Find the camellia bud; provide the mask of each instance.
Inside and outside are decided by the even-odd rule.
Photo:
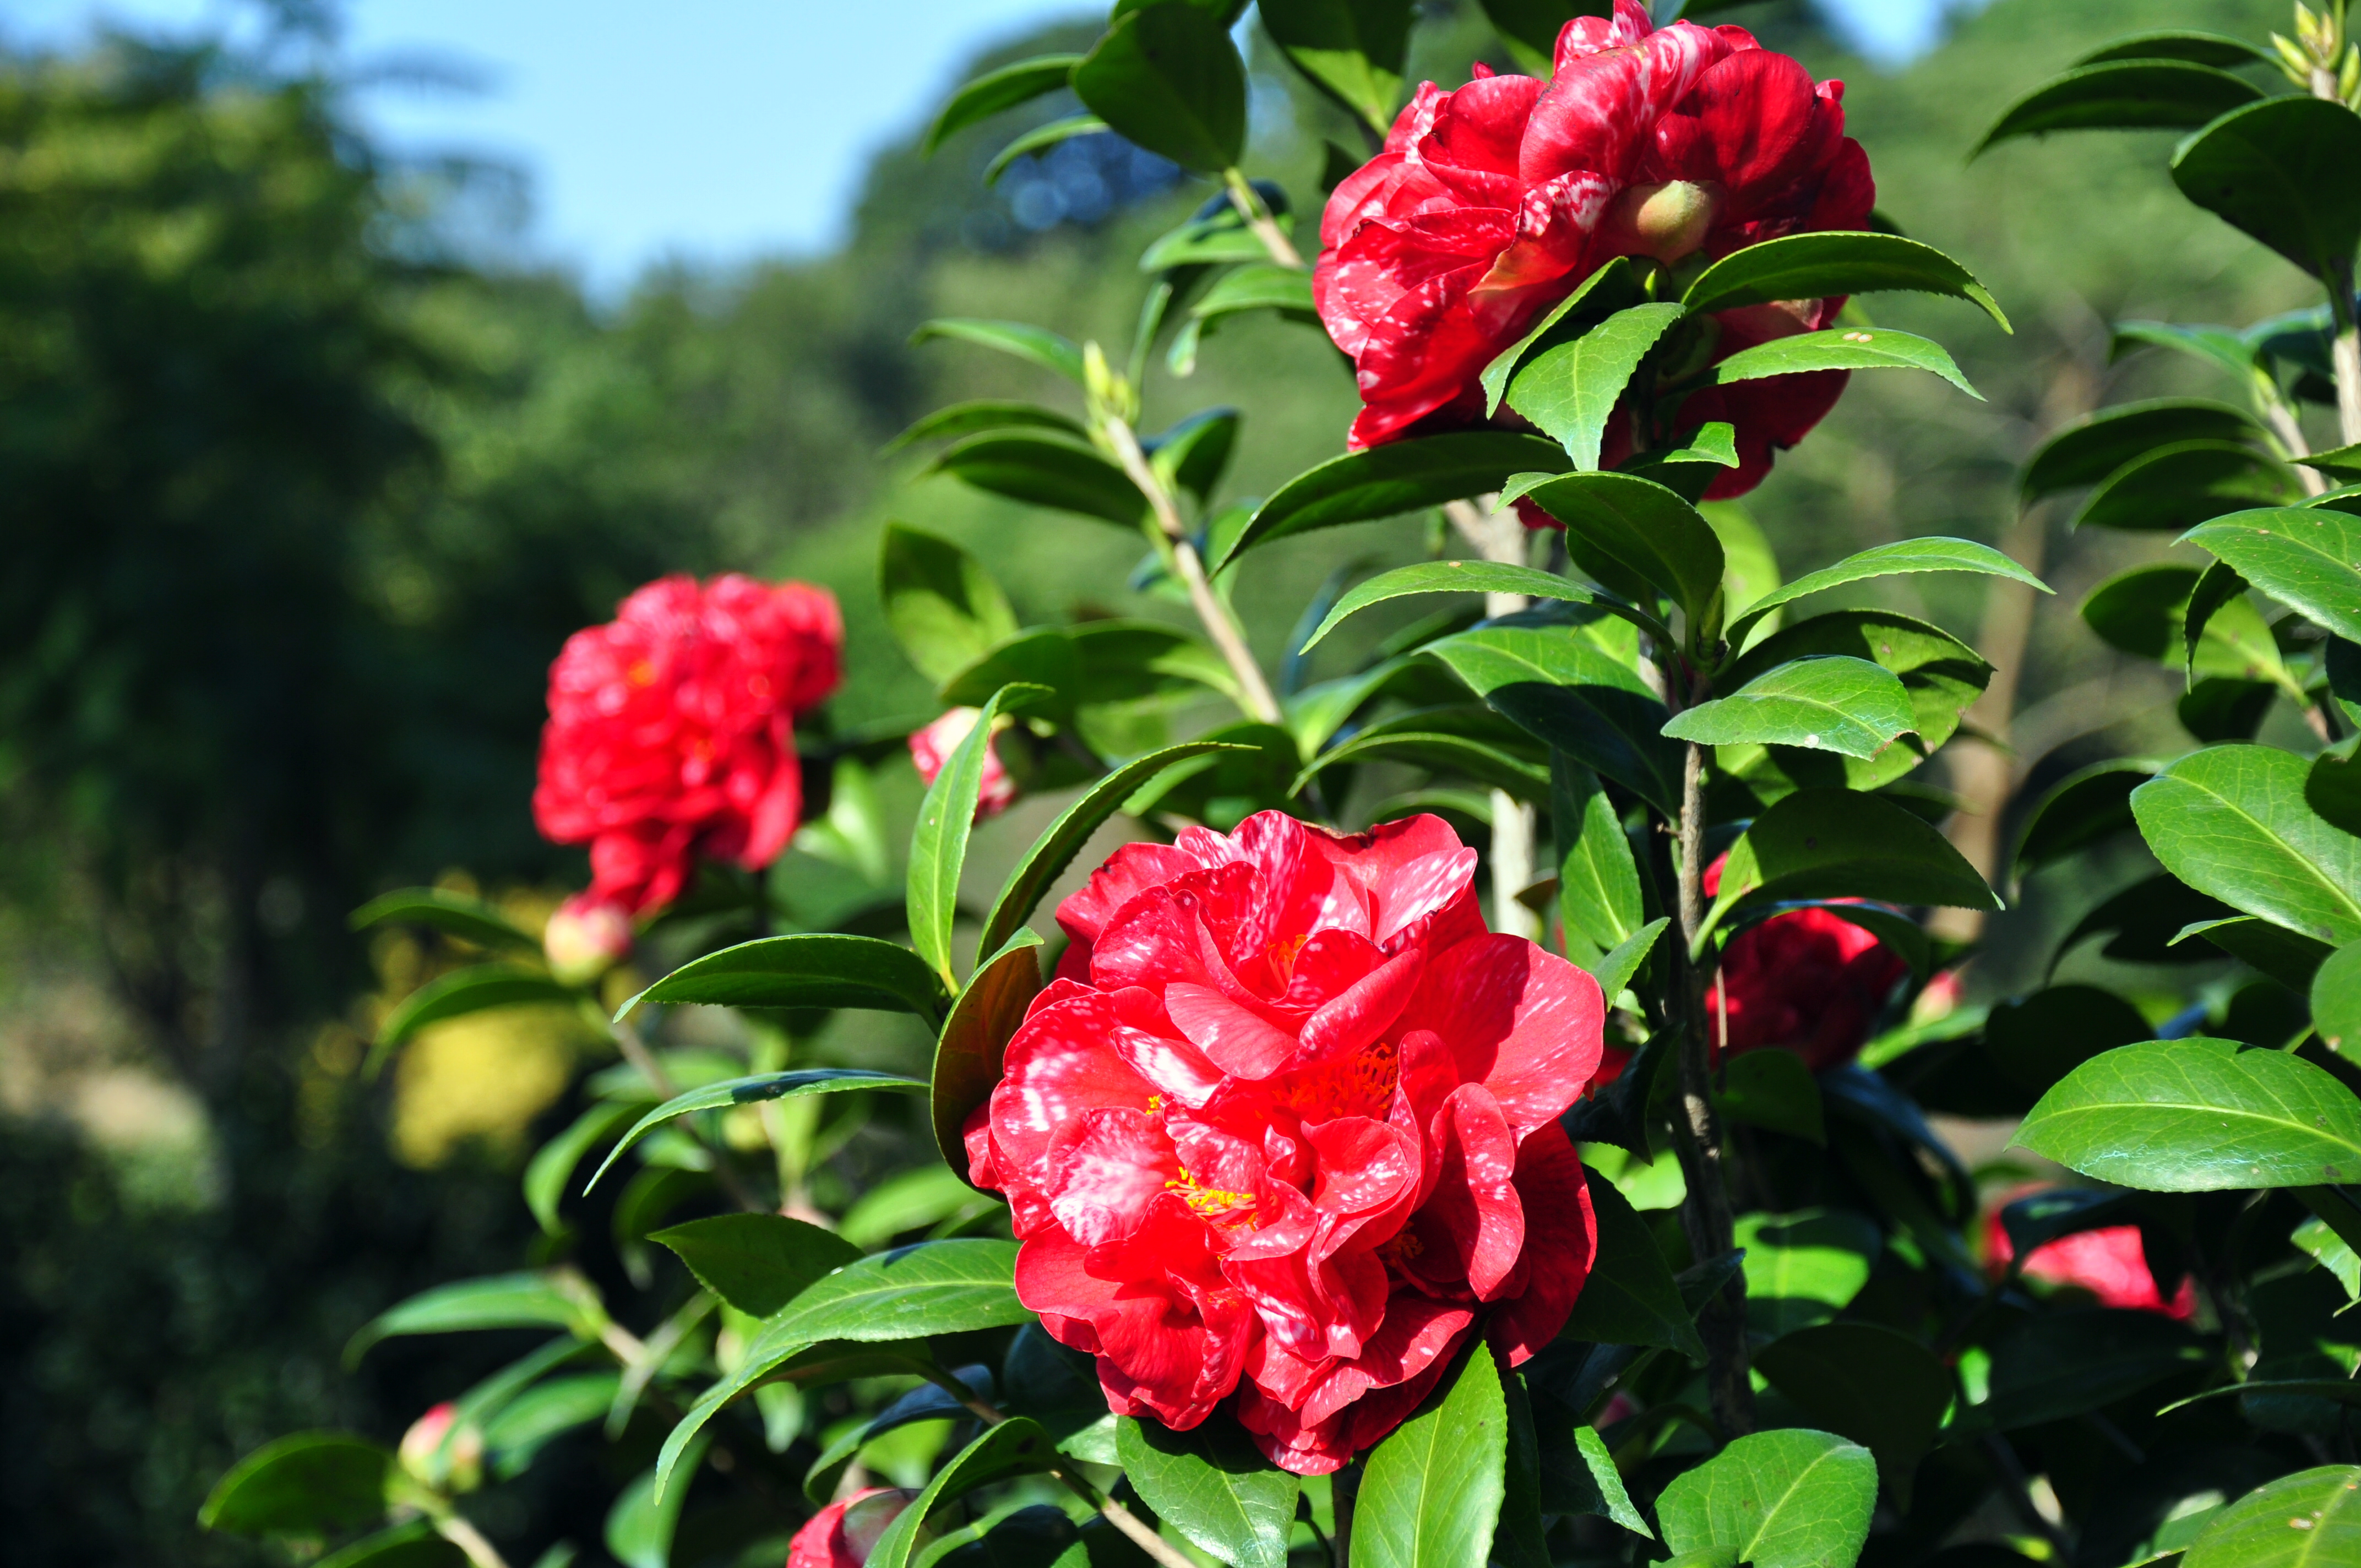
[[[409,1428],[399,1443],[398,1458],[404,1470],[425,1486],[454,1493],[473,1491],[481,1484],[483,1443],[481,1431],[469,1425],[452,1434],[456,1405],[447,1400],[430,1409]]]
[[[908,743],[914,764],[925,783],[931,786],[951,754],[972,729],[981,711],[972,707],[955,707],[909,736]],[[1005,810],[1016,799],[1017,786],[998,757],[996,738],[987,743],[974,820],[981,821]],[[1003,718],[1000,727],[1009,723]]]
[[[786,1568],[862,1568],[886,1529],[918,1495],[900,1488],[873,1488],[824,1508],[796,1533],[791,1541]]]
[[[585,985],[598,979],[628,956],[634,942],[630,915],[619,905],[578,894],[567,899],[549,918],[544,935],[544,954],[554,977],[567,985]]]
[[[1635,252],[1671,265],[1695,253],[1703,246],[1720,203],[1720,194],[1715,187],[1679,181],[1629,187],[1615,200],[1607,225]]]

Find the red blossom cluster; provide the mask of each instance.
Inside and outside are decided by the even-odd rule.
[[[1817,83],[1795,59],[1762,48],[1745,28],[1678,23],[1656,29],[1638,0],[1617,0],[1613,17],[1576,17],[1559,35],[1552,81],[1487,71],[1453,93],[1425,82],[1394,124],[1381,154],[1335,188],[1323,214],[1313,298],[1332,338],[1355,362],[1364,406],[1351,431],[1355,447],[1482,422],[1481,370],[1600,265],[1625,254],[1676,265],[1795,233],[1866,227],[1875,195],[1866,155],[1844,132],[1841,82]],[[1846,372],[1826,370],[1691,391],[1675,421],[1682,433],[1718,420],[1733,424],[1741,462],[1707,493],[1715,499],[1745,493],[1768,475],[1773,451],[1794,445],[1829,411],[1846,385]],[[1713,360],[1775,338],[1828,326],[1844,302],[1832,299],[1752,306],[1714,313]],[[1633,451],[1628,419],[1613,420],[1604,460],[1610,466]]]
[[[1008,1195],[1019,1240],[1018,1294],[1060,1341],[1093,1354],[1112,1409],[1187,1430],[1235,1392],[1238,1418],[1274,1463],[1301,1475],[1331,1472],[1404,1420],[1488,1315],[1490,1343],[1519,1364],[1559,1332],[1587,1274],[1596,1234],[1581,1165],[1559,1122],[1599,1064],[1603,1003],[1588,975],[1526,940],[1485,930],[1472,884],[1477,858],[1438,817],[1417,817],[1344,838],[1267,811],[1225,836],[1192,827],[1172,843],[1126,846],[1057,912],[1072,945],[1006,1050],[1004,1080],[965,1128],[974,1179]]]
[[[777,857],[798,827],[803,792],[791,721],[827,697],[840,679],[842,623],[833,596],[803,583],[767,585],[730,573],[700,584],[687,576],[667,576],[633,592],[612,621],[572,635],[553,666],[533,809],[541,833],[556,843],[588,843],[593,881],[580,905],[612,905],[633,916],[670,902],[685,887],[700,855],[758,870]]]

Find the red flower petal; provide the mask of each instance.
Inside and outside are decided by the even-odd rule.
[[[1430,1028],[1452,1051],[1463,1080],[1486,1084],[1520,1135],[1566,1111],[1598,1065],[1605,1007],[1596,981],[1579,969],[1520,938],[1492,935],[1452,947],[1431,960],[1423,984],[1401,1017],[1402,1029]]]

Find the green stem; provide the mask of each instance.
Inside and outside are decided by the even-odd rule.
[[[1242,172],[1234,167],[1224,170],[1223,180],[1231,203],[1271,258],[1279,266],[1300,270],[1305,266],[1301,257]]]

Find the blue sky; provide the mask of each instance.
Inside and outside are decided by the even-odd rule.
[[[481,92],[373,89],[361,100],[367,119],[390,144],[408,151],[483,154],[522,169],[531,180],[533,252],[576,268],[599,290],[620,287],[644,265],[669,256],[720,262],[762,253],[818,251],[836,241],[869,152],[911,126],[943,94],[967,56],[1044,20],[1098,11],[1091,0],[679,0],[660,6],[618,0],[346,0],[344,48],[348,61],[428,55],[467,67],[483,83]],[[72,44],[102,18],[179,31],[251,16],[236,0],[0,0],[0,27],[13,43]],[[1860,44],[1883,58],[1905,58],[1933,36],[1941,0],[1835,0]]]

